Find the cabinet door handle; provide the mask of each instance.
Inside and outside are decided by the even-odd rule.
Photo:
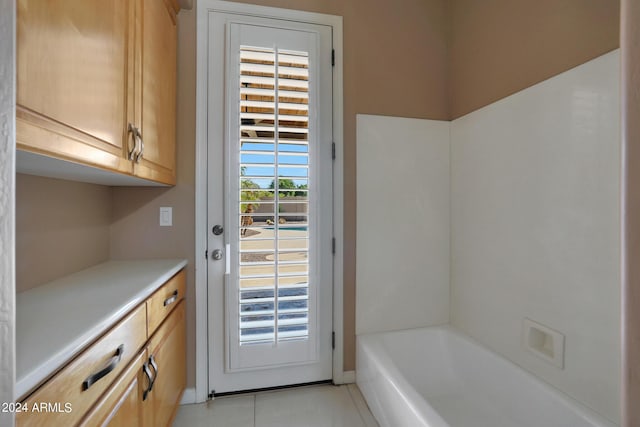
[[[149,391],[151,391],[156,380],[158,376],[158,367],[154,359],[154,357],[152,354],[149,358],[149,363],[152,367],[155,373],[152,381],[149,387]]]
[[[135,162],[138,163],[143,156],[144,146],[144,141],[142,137],[141,133],[139,129],[137,129],[138,140],[140,141],[140,148],[138,153],[135,159]]]
[[[137,155],[139,131],[138,130],[133,124],[129,123],[128,126],[128,132],[132,134],[134,142],[134,147],[129,151],[128,155],[128,159],[133,161]]]
[[[88,389],[95,383],[102,378],[114,370],[118,364],[121,360],[124,349],[124,344],[121,344],[117,349],[115,355],[110,359],[108,363],[104,368],[97,372],[91,375],[83,382],[82,387],[83,392]]]
[[[164,300],[163,306],[165,307],[170,305],[176,301],[178,296],[178,290],[175,290],[170,297]]]
[[[152,377],[149,367],[147,363],[144,363],[142,368],[147,378],[149,383],[148,387],[143,393],[143,402],[147,397],[152,388],[154,380]]]

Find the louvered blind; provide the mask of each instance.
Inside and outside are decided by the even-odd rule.
[[[240,46],[240,104],[238,108],[240,119],[240,138],[238,171],[240,192],[238,205],[239,243],[239,281],[240,345],[307,339],[309,334],[308,298],[309,294],[309,225],[313,218],[309,218],[309,90],[309,53]]]

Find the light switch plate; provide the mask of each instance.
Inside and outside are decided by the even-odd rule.
[[[161,226],[172,226],[172,207],[160,207],[159,224]]]

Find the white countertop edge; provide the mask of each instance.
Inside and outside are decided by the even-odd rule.
[[[83,334],[46,359],[41,365],[35,367],[19,378],[16,375],[15,394],[17,399],[24,399],[37,387],[43,383],[81,352],[113,326],[125,317],[128,313],[154,293],[157,289],[187,265],[187,260],[181,260],[173,267],[166,271],[154,281],[135,294],[126,305],[120,307]]]

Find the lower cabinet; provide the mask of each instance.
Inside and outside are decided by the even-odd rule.
[[[16,418],[17,426],[55,426],[163,427],[172,425],[186,384],[186,333],[184,292],[185,274],[183,269],[168,281],[150,297],[50,379],[21,402],[24,407],[35,408],[43,401],[49,406],[54,401],[63,410],[19,413]],[[155,313],[153,327],[147,327],[149,312]]]
[[[185,350],[185,311],[184,302],[181,302],[151,338],[146,348],[142,350],[121,377],[112,385],[110,389],[85,417],[80,426],[84,427],[97,426],[120,427],[163,427],[172,425],[186,382]]]
[[[152,387],[147,397],[149,401],[145,408],[144,425],[148,427],[162,427],[171,425],[175,417],[186,382],[185,343],[185,304],[183,300],[151,338],[148,347],[149,355],[148,362],[154,374]]]

